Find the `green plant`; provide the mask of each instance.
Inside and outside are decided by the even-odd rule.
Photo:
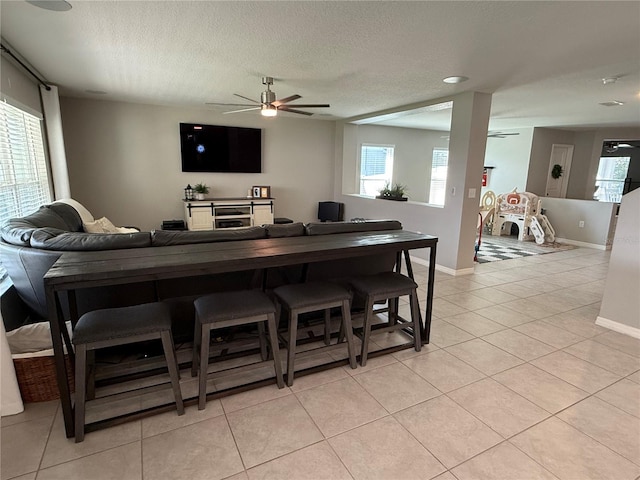
[[[198,183],[193,187],[193,191],[196,193],[207,194],[209,193],[209,188],[206,184],[202,183]]]
[[[563,169],[561,165],[557,164],[555,164],[552,169],[551,174],[552,178],[557,179],[561,177],[563,173]]]
[[[407,190],[406,186],[399,183],[394,184],[392,187],[388,181],[383,188],[379,192],[380,196],[385,197],[398,198],[402,198]]]

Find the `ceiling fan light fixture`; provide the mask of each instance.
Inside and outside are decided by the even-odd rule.
[[[614,77],[608,77],[602,78],[602,81],[603,85],[607,85],[616,83],[618,79],[618,77]]]
[[[71,9],[72,5],[66,1],[62,0],[26,0],[26,2],[37,7],[48,10],[53,11],[67,11]]]
[[[277,116],[277,109],[275,106],[271,105],[264,105],[264,103],[261,107],[261,115],[265,117],[273,117]]]
[[[469,78],[465,76],[450,76],[443,79],[443,83],[454,84],[462,83],[468,80],[469,80]]]

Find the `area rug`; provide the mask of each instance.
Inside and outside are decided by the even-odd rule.
[[[519,258],[549,253],[553,253],[574,248],[572,245],[553,243],[539,245],[531,241],[519,242],[516,237],[490,237],[486,240],[483,239],[477,252],[477,263],[485,263],[503,260]]]

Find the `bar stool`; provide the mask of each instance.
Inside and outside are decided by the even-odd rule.
[[[362,335],[361,366],[366,366],[369,342],[371,334],[374,311],[374,303],[383,300],[388,300],[388,326],[378,329],[382,331],[392,331],[407,328],[408,321],[398,322],[399,317],[397,313],[397,300],[400,296],[409,295],[415,349],[417,351],[421,351],[420,318],[417,296],[417,284],[411,279],[401,274],[394,272],[385,272],[376,274],[351,278],[349,282],[355,293],[365,298],[365,312]]]
[[[273,292],[281,305],[289,311],[289,328],[287,370],[287,385],[292,387],[294,376],[294,367],[296,351],[298,318],[300,314],[316,311],[324,310],[324,340],[325,346],[330,346],[330,309],[334,307],[340,307],[342,315],[341,336],[346,334],[350,365],[354,370],[357,365],[356,361],[350,310],[351,291],[337,284],[326,282],[310,282],[306,283],[286,285],[275,288]]]
[[[179,374],[171,331],[171,317],[168,307],[161,303],[149,303],[134,306],[96,310],[88,312],[81,316],[74,329],[73,340],[75,347],[75,439],[76,443],[82,442],[84,438],[86,392],[87,352],[102,348],[115,346],[157,339],[161,339],[174,394],[178,415],[184,415],[184,409],[179,380]]]
[[[262,358],[266,359],[266,345],[264,341],[264,321],[267,325],[277,384],[279,388],[284,388],[282,369],[280,361],[275,316],[276,307],[272,301],[266,294],[259,290],[246,290],[241,291],[213,293],[196,299],[194,303],[196,312],[194,336],[193,357],[191,374],[195,377],[199,369],[199,399],[198,406],[199,410],[205,409],[207,369],[209,360],[210,331],[230,327],[257,323],[260,339]]]

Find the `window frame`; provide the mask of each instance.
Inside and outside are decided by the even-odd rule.
[[[385,144],[361,143],[359,151],[358,174],[358,194],[363,196],[372,197],[377,196],[377,193],[372,195],[373,190],[377,188],[376,192],[379,192],[387,183],[391,185],[393,181],[393,170],[395,158],[395,144]],[[364,177],[362,173],[363,169],[363,154],[365,148],[375,148],[388,149],[385,160],[385,167],[384,178],[373,179]],[[367,182],[379,184],[379,187],[374,187],[368,189],[364,188],[364,182]]]

